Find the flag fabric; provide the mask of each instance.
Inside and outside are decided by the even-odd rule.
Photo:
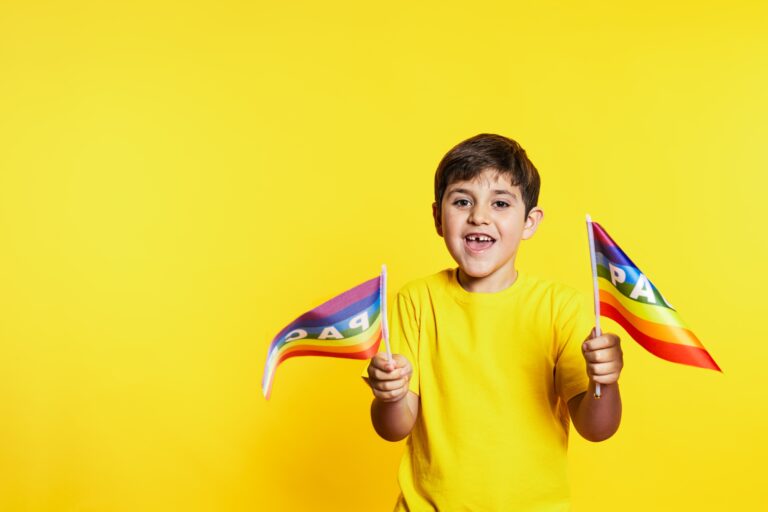
[[[335,297],[298,317],[277,334],[269,347],[262,384],[262,390],[265,398],[269,399],[276,369],[281,362],[292,357],[303,356],[321,356],[356,359],[368,359],[377,353],[386,321],[382,312],[384,283],[387,274],[383,271],[381,275],[365,282]]]
[[[591,222],[594,244],[599,300],[599,315],[617,321],[631,337],[652,354],[669,361],[722,371],[694,334],[681,319],[679,314],[598,223]]]

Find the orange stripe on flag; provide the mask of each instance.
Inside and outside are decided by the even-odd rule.
[[[663,341],[703,348],[702,344],[694,334],[689,330],[684,328],[652,322],[641,318],[635,315],[628,310],[613,296],[601,290],[600,293],[600,301],[601,305],[608,304],[617,309],[620,314],[631,323],[640,331],[652,337]]]
[[[705,349],[688,345],[663,341],[645,334],[637,329],[634,325],[621,315],[619,311],[609,304],[602,304],[601,315],[613,319],[623,327],[631,337],[652,354],[666,360],[683,364],[722,371],[713,359]]]
[[[381,329],[377,328],[368,339],[355,345],[350,345],[338,347],[313,345],[291,345],[280,352],[278,363],[287,358],[286,354],[290,354],[296,352],[302,352],[311,351],[313,355],[327,355],[331,357],[344,357],[357,358],[356,354],[365,351],[380,340],[381,336]]]

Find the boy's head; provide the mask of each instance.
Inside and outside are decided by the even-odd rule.
[[[447,152],[439,164],[435,174],[434,184],[435,202],[440,213],[443,197],[447,187],[457,181],[469,181],[481,174],[483,170],[491,169],[508,178],[513,186],[518,186],[526,207],[525,216],[537,205],[540,186],[540,178],[537,170],[522,147],[515,141],[504,136],[493,134],[479,134],[460,143]]]
[[[466,288],[478,291],[495,291],[509,286],[516,278],[514,263],[520,241],[532,237],[544,213],[537,206],[540,183],[538,172],[518,143],[501,135],[481,134],[462,142],[450,150],[442,159],[435,174],[435,202],[433,206],[433,215],[438,234],[443,237],[450,253],[459,265],[459,279]]]

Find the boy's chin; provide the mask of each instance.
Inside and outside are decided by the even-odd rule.
[[[495,276],[497,277],[509,273],[515,273],[514,266],[503,265],[499,266],[476,264],[463,265],[459,262],[458,267],[462,274],[467,277],[475,280]]]
[[[463,275],[473,279],[481,279],[487,277],[493,273],[493,269],[489,268],[476,267],[470,266],[465,266],[459,265],[459,270]]]

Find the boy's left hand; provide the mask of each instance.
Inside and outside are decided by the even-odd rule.
[[[589,337],[582,345],[582,351],[586,361],[587,371],[590,380],[600,384],[612,384],[618,381],[619,376],[623,366],[623,356],[620,344],[620,340],[617,335],[610,333],[604,333],[600,336],[596,337],[594,328]]]

